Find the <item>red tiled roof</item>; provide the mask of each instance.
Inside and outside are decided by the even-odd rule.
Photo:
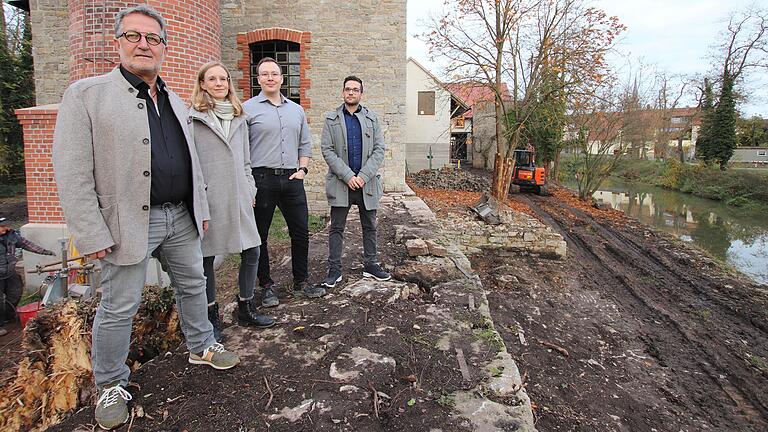
[[[495,99],[495,92],[485,84],[477,83],[450,83],[445,86],[463,101],[471,108],[475,106],[479,102],[486,102],[493,103]],[[512,101],[507,85],[503,82],[501,85],[502,99],[507,102]],[[472,110],[463,115],[467,118],[472,118]]]

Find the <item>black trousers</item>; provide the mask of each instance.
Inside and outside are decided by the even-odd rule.
[[[23,291],[23,287],[21,279],[17,273],[13,273],[13,275],[4,279],[0,279],[0,324],[15,319],[16,315],[15,309],[21,299]]]
[[[306,195],[303,180],[289,180],[291,173],[283,173],[275,176],[275,170],[260,168],[253,168],[252,172],[257,186],[256,205],[254,212],[259,234],[262,241],[257,274],[259,285],[263,286],[275,282],[271,279],[268,248],[268,235],[275,209],[279,208],[286,222],[291,240],[291,252],[293,279],[294,285],[308,280],[308,250],[309,246],[308,223],[308,211]]]

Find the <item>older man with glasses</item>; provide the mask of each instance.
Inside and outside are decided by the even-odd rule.
[[[95,413],[96,422],[104,429],[113,429],[125,423],[129,416],[128,402],[132,396],[125,390],[130,373],[126,363],[130,343],[132,319],[139,308],[149,257],[158,252],[175,288],[177,309],[189,353],[189,363],[207,365],[217,369],[229,369],[239,363],[239,358],[214,341],[213,327],[208,320],[200,240],[207,228],[209,215],[204,182],[193,140],[187,128],[187,108],[183,101],[167,87],[158,74],[167,51],[166,27],[163,17],[153,9],[141,5],[120,11],[115,18],[115,47],[119,53],[120,65],[108,74],[77,81],[68,88],[60,105],[54,136],[53,162],[60,199],[68,227],[78,249],[90,258],[101,260],[101,297],[92,329],[92,361],[95,381],[99,396]]]

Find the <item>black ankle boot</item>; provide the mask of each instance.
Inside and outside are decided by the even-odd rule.
[[[273,318],[263,315],[258,314],[252,304],[251,300],[240,300],[238,296],[238,306],[237,317],[239,325],[244,326],[251,326],[259,328],[268,328],[275,325],[275,321]]]
[[[217,343],[221,343],[223,339],[222,328],[222,323],[219,314],[219,310],[218,305],[219,304],[215,303],[208,307],[208,318],[211,323],[213,327],[214,338]]]

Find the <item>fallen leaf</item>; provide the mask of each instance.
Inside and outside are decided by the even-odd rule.
[[[413,374],[410,375],[401,377],[400,379],[403,381],[412,382],[412,383],[417,381],[417,377]]]

